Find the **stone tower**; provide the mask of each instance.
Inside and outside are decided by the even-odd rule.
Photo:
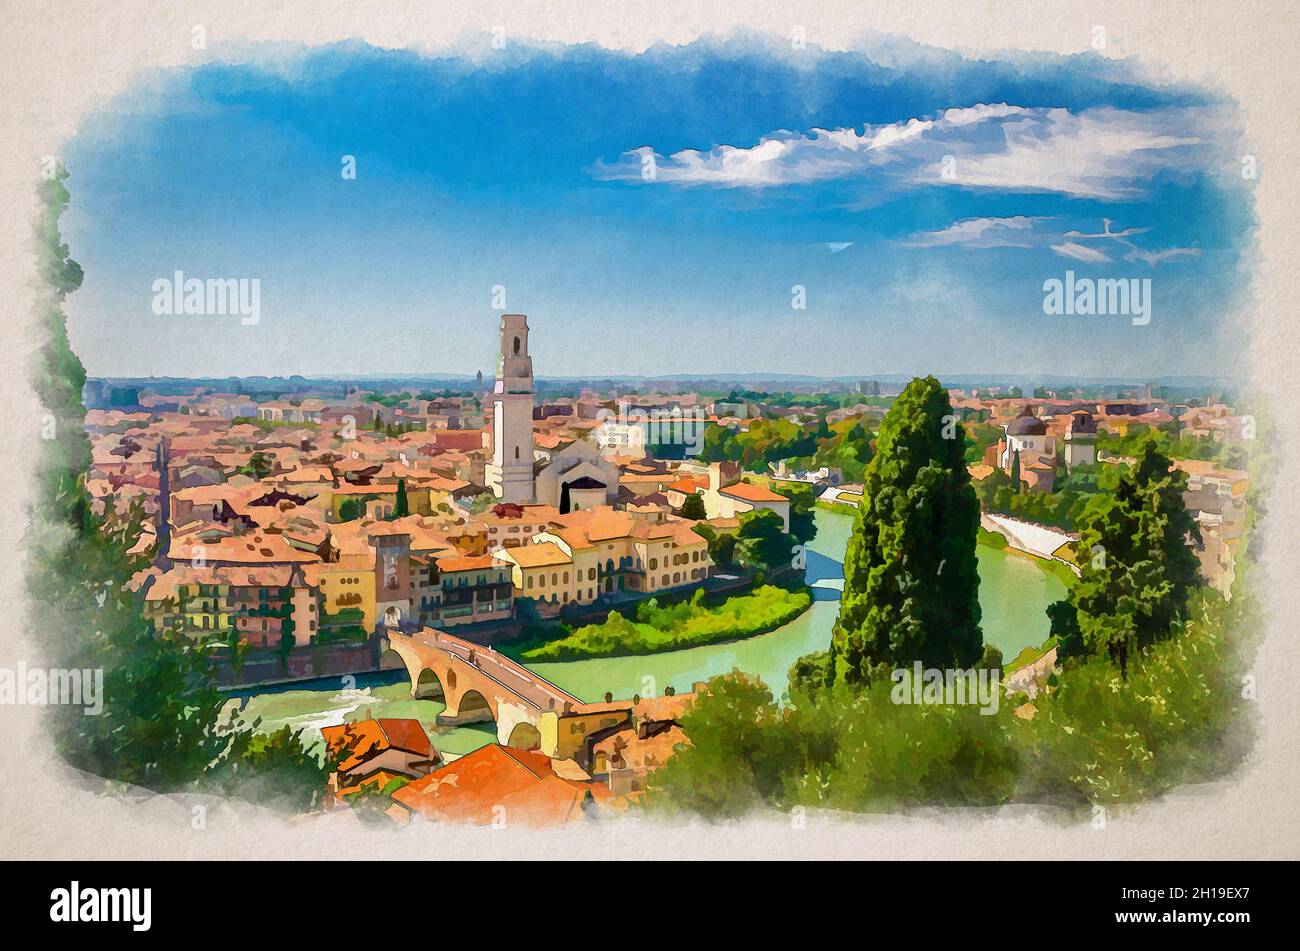
[[[486,468],[486,481],[493,494],[504,502],[527,503],[534,500],[533,439],[532,421],[534,402],[533,368],[528,349],[528,324],[525,315],[502,315],[500,329],[500,353],[498,375],[491,398],[493,406],[493,460]]]
[[[410,534],[394,533],[370,534],[367,539],[375,553],[374,575],[375,581],[376,626],[398,627],[412,618],[410,571]]]
[[[1065,437],[1065,460],[1067,467],[1072,468],[1077,465],[1090,465],[1096,462],[1097,425],[1095,419],[1088,412],[1080,410],[1071,414]]]

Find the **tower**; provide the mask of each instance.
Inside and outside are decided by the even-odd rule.
[[[533,368],[528,349],[528,324],[525,315],[502,315],[500,330],[500,353],[498,375],[491,398],[493,405],[493,460],[486,468],[486,482],[496,497],[504,502],[519,503],[532,502],[534,498],[532,417],[534,402]]]
[[[1090,465],[1096,462],[1097,425],[1095,419],[1088,412],[1080,410],[1071,414],[1065,438],[1065,462],[1070,469],[1078,465]]]
[[[375,553],[374,572],[375,583],[376,623],[389,627],[398,627],[412,616],[410,572],[410,535],[402,533],[370,534],[367,539]]]

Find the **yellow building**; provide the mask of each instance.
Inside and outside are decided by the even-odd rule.
[[[528,597],[547,605],[591,604],[603,595],[632,592],[649,594],[704,582],[711,566],[706,540],[692,530],[692,522],[674,518],[655,520],[635,517],[608,507],[599,507],[557,516],[549,529],[532,535],[530,544],[498,551],[497,556],[510,562],[517,597]]]
[[[518,596],[550,604],[566,604],[574,600],[575,572],[572,555],[554,541],[547,540],[498,550],[495,554],[501,560],[510,563],[512,583]]]
[[[373,557],[357,554],[343,554],[337,562],[311,564],[304,566],[303,571],[308,584],[317,588],[320,593],[322,608],[321,626],[344,622],[350,618],[356,618],[355,623],[368,633],[374,630],[376,622],[375,574]]]

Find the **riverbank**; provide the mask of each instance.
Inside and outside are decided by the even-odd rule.
[[[792,621],[812,605],[812,594],[806,589],[789,589],[765,584],[746,595],[731,596],[717,606],[707,606],[703,592],[698,592],[688,601],[663,607],[653,600],[639,605],[633,619],[612,611],[602,623],[582,626],[557,639],[509,650],[510,654],[525,663],[639,655],[678,650],[746,638],[769,632]]]

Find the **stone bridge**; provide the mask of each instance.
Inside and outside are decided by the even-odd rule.
[[[551,746],[554,741],[542,742],[543,720],[550,720],[547,736],[555,732],[555,723],[583,702],[516,662],[487,647],[426,627],[407,634],[394,629],[389,634],[388,648],[400,656],[411,680],[413,698],[443,701],[447,709],[437,718],[439,724],[448,725],[495,721],[499,743],[529,750]]]

